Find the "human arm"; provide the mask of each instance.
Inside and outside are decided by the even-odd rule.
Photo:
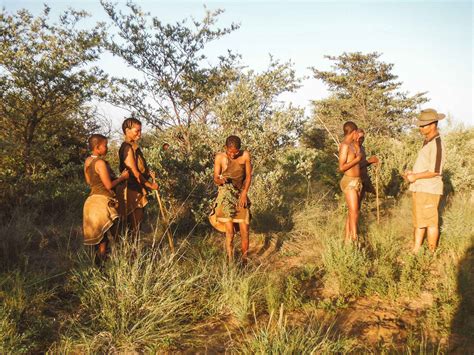
[[[360,167],[363,168],[369,166],[373,164],[378,164],[379,162],[379,161],[378,157],[374,155],[367,159],[363,159],[360,163]]]
[[[412,183],[420,179],[429,179],[434,177],[441,176],[442,172],[443,159],[442,158],[442,147],[441,143],[440,138],[436,138],[435,144],[432,144],[426,148],[429,149],[429,164],[424,166],[421,171],[415,173],[411,171],[406,173],[406,179],[411,183]]]
[[[247,195],[251,184],[252,176],[252,170],[251,157],[249,152],[248,151],[244,151],[243,155],[245,159],[245,165],[246,179],[245,177],[244,185],[239,197],[238,206],[241,208],[246,207],[247,203]]]
[[[349,150],[349,146],[348,145],[343,143],[340,147],[339,154],[339,168],[340,172],[344,172],[348,170],[359,163],[362,159],[362,155],[360,149],[357,151],[356,156],[354,159],[349,162],[346,162],[347,160]]]
[[[226,178],[222,177],[221,173],[222,171],[222,154],[220,153],[216,155],[214,162],[214,171],[213,180],[216,185],[222,185],[226,183],[227,182]]]
[[[128,171],[125,170],[120,176],[120,177],[114,180],[112,180],[106,163],[102,160],[98,160],[95,164],[95,170],[96,172],[99,176],[104,186],[107,190],[111,190],[118,184],[127,179],[128,179],[129,175]]]
[[[407,174],[406,175],[406,179],[411,183],[415,182],[416,180],[423,179],[427,179],[432,178],[438,176],[440,176],[440,173],[433,172],[429,171],[425,171],[423,172],[415,173],[411,172]]]
[[[145,178],[140,172],[138,169],[136,161],[133,153],[133,149],[131,147],[126,150],[126,156],[124,160],[124,162],[127,168],[139,183],[144,186],[152,190],[156,190],[158,189],[158,185],[155,181],[151,182],[145,179]]]

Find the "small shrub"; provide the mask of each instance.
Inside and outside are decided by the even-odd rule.
[[[345,338],[335,336],[330,327],[313,321],[305,325],[289,325],[283,314],[283,308],[281,308],[279,318],[275,321],[272,315],[266,325],[258,325],[248,334],[244,335],[243,340],[235,344],[231,347],[231,351],[246,354],[309,354],[316,353],[321,354],[344,353],[354,350],[355,346],[354,342]]]
[[[347,245],[343,245],[341,240],[327,240],[322,256],[325,273],[325,285],[336,290],[340,295],[347,296],[360,296],[364,291],[370,267],[370,263],[364,250],[357,248],[354,244]]]
[[[431,275],[430,273],[432,258],[431,253],[423,249],[418,255],[406,254],[403,258],[403,262],[401,270],[400,279],[398,286],[398,293],[401,295],[406,295],[414,297],[418,296],[423,290],[426,283]]]

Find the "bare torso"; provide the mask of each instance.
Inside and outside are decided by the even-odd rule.
[[[357,152],[356,148],[353,143],[349,143],[342,142],[341,145],[341,149],[343,149],[344,144],[347,148],[347,152],[346,163],[349,163],[356,158],[357,154]],[[344,172],[344,175],[351,177],[360,177],[361,173],[360,164],[355,164],[355,165]]]
[[[222,174],[227,168],[229,159],[225,152],[221,152],[223,153],[218,153],[217,158],[218,156],[218,160],[220,170],[220,174]],[[241,165],[245,165],[246,161],[246,157],[242,153],[239,157],[235,158],[235,162]]]

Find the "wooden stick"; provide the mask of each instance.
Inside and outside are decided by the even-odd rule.
[[[168,216],[167,217],[168,214],[162,202],[159,192],[156,190],[154,190],[157,201],[159,206],[160,212],[161,215],[166,229],[165,232],[168,238],[168,240],[172,253],[175,253],[174,242],[173,237],[170,230],[170,226]],[[150,175],[152,178],[153,183],[157,182],[156,181],[156,176],[154,172],[150,171]]]
[[[164,208],[160,195],[157,190],[154,190],[158,203],[160,211],[166,230],[166,232],[171,250],[173,254],[175,251],[173,237],[170,230],[169,220],[165,214]]]
[[[339,150],[340,141],[332,134],[323,121],[319,116],[320,115],[316,114],[316,118],[318,119],[330,136],[331,137],[338,148]]]
[[[380,216],[379,199],[379,195],[378,178],[379,164],[381,163],[377,163],[375,171],[375,175],[376,191],[376,199],[377,217],[377,222],[379,225],[380,221]]]

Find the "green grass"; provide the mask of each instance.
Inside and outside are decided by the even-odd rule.
[[[450,345],[469,350],[469,335],[473,332],[474,266],[474,214],[470,196],[458,195],[451,198],[444,213],[441,240],[438,251],[433,255],[425,248],[417,257],[409,253],[412,241],[410,198],[402,198],[383,212],[381,223],[377,224],[372,212],[364,212],[360,246],[343,244],[344,205],[338,201],[317,201],[304,205],[294,218],[294,229],[284,238],[281,251],[269,258],[244,268],[226,265],[221,237],[200,232],[180,239],[179,252],[172,256],[166,247],[151,246],[152,235],[142,235],[142,243],[131,243],[125,240],[116,244],[110,259],[101,270],[96,267],[69,225],[33,225],[34,216],[24,216],[2,227],[5,236],[0,244],[2,258],[0,280],[0,353],[50,352],[55,353],[140,352],[189,351],[216,342],[222,346],[223,339],[232,339],[226,346],[229,351],[243,353],[326,353],[351,351],[425,353],[445,352]],[[357,334],[348,335],[342,326],[331,326],[362,298],[368,301],[375,298],[379,304],[400,309],[400,317],[408,303],[422,304],[405,344],[378,343],[370,345],[360,340]],[[224,328],[224,334],[214,334],[216,328]],[[291,259],[293,267],[285,267]],[[458,337],[451,340],[453,331]]]
[[[233,339],[234,341],[231,347],[232,352],[247,354],[311,354],[315,353],[322,354],[345,353],[349,352],[355,349],[355,341],[335,335],[331,327],[324,323],[320,323],[313,319],[307,324],[289,324],[287,319],[284,314],[284,309],[282,304],[279,311],[277,320],[271,312],[269,319],[266,323],[261,324],[256,321],[256,326],[250,331],[246,332],[242,329],[242,336],[237,339]]]

